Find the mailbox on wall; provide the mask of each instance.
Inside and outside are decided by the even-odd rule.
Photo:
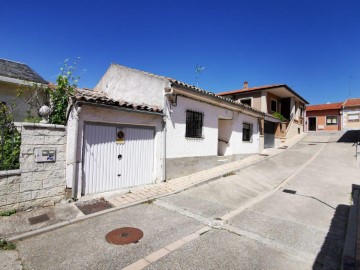
[[[39,163],[42,162],[55,162],[56,160],[56,151],[55,149],[41,148],[36,148],[34,152],[35,156],[35,161]]]

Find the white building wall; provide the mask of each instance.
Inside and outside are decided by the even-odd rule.
[[[137,104],[144,104],[158,107],[162,109],[164,106],[164,87],[170,87],[169,81],[159,76],[151,75],[139,70],[132,69],[115,64],[111,64],[111,65],[104,75],[95,87],[93,91],[98,91],[106,93],[111,98]]]
[[[342,112],[342,128],[345,130],[356,130],[360,129],[360,122],[358,121],[348,121],[348,114],[359,114],[360,116],[360,109],[358,108],[351,108],[353,109],[348,108],[344,108]]]
[[[257,118],[239,113],[202,102],[180,96],[177,96],[177,106],[171,106],[171,111],[169,117],[167,117],[166,146],[166,158],[194,157],[199,156],[213,156],[217,155],[218,147],[218,122],[219,118],[226,119],[232,119],[232,123],[229,127],[231,126],[233,130],[230,137],[229,146],[226,150],[225,155],[259,153],[259,132]],[[185,138],[186,126],[186,110],[191,110],[204,113],[203,126],[203,139]],[[252,123],[254,127],[253,142],[242,142],[242,122]]]
[[[163,142],[164,139],[163,134],[162,117],[158,115],[145,114],[145,113],[130,112],[114,109],[83,105],[79,114],[78,131],[78,140],[76,149],[75,147],[75,128],[76,124],[75,117],[75,108],[73,108],[69,116],[67,128],[68,135],[67,138],[67,169],[66,173],[67,181],[67,187],[72,187],[73,157],[75,150],[76,152],[76,158],[78,174],[78,192],[80,188],[82,176],[82,165],[81,163],[82,159],[83,135],[85,122],[90,122],[100,124],[119,124],[147,126],[154,127],[155,131],[154,146],[155,144],[154,159],[154,181],[160,181],[164,179],[163,170],[164,149]]]

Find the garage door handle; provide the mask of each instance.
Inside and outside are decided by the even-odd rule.
[[[122,155],[120,153],[118,156],[119,161],[120,160],[122,159]]]
[[[120,174],[116,175],[119,177],[122,175]]]

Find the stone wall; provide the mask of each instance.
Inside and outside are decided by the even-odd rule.
[[[0,211],[12,209],[23,209],[58,202],[65,198],[65,193],[66,181],[65,177],[66,163],[65,157],[66,145],[66,126],[37,124],[21,123],[18,127],[21,131],[20,170],[0,171]],[[47,149],[56,149],[56,162],[36,163],[34,153],[36,148]]]

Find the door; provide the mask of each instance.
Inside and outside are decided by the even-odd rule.
[[[310,117],[308,118],[309,124],[309,129],[307,130],[312,131],[316,131],[316,117]]]
[[[84,148],[82,194],[90,194],[114,190],[123,188],[153,183],[154,153],[154,128],[147,128],[123,126],[115,126],[95,125],[89,124],[85,125],[84,140]]]
[[[276,123],[265,121],[264,124],[264,148],[271,148],[275,146],[275,137],[276,127]]]

